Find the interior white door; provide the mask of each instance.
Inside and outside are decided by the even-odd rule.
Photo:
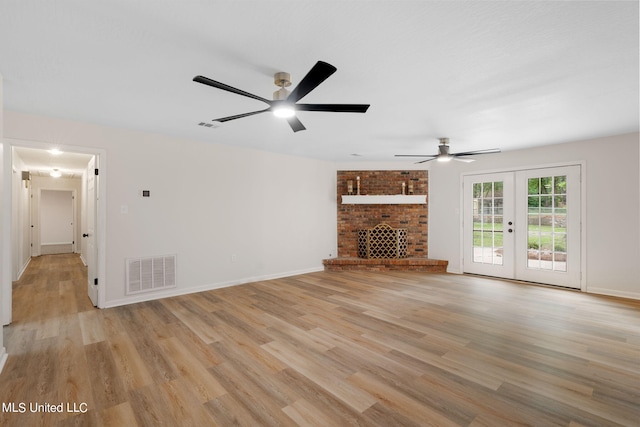
[[[513,196],[514,174],[509,172],[468,176],[464,176],[464,217],[463,221],[464,251],[464,272],[506,278],[514,278],[514,205]]]
[[[500,173],[465,176],[463,183],[463,272],[576,288],[581,287],[581,200],[580,165],[551,168],[544,168]]]
[[[98,305],[97,263],[98,258],[97,253],[96,227],[97,221],[96,221],[98,197],[98,187],[97,183],[98,177],[95,172],[97,165],[96,157],[94,155],[87,165],[86,182],[86,231],[82,234],[87,248],[86,254],[87,270],[87,276],[88,280],[87,285],[88,295],[94,307]]]
[[[47,254],[68,253],[73,252],[73,243],[74,239],[73,234],[74,221],[73,214],[73,192],[69,190],[52,190],[42,189],[40,192],[40,238],[41,254]]]

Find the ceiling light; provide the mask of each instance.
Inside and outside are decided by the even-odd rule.
[[[295,111],[293,107],[291,105],[287,104],[283,104],[273,109],[273,113],[276,117],[287,118],[293,117],[295,115]]]
[[[56,148],[52,148],[54,149],[48,150],[48,151],[50,154],[55,156],[63,154],[63,151],[60,150]]]
[[[447,162],[451,161],[451,160],[453,156],[452,156],[448,154],[444,155],[441,154],[437,156],[436,160],[439,162]]]
[[[50,176],[56,178],[58,178],[62,176],[61,172],[57,169],[53,169],[50,173]]]

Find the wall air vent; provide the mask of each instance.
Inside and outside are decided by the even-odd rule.
[[[176,254],[145,258],[132,258],[126,259],[126,294],[129,295],[142,293],[176,287]]]

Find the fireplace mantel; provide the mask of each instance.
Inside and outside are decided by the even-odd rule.
[[[342,204],[426,204],[426,195],[342,195]]]

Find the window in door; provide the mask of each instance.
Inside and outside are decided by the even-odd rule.
[[[534,269],[560,271],[567,271],[567,175],[554,176],[533,177],[528,179],[528,195],[527,236],[528,247],[527,260],[527,268]]]
[[[503,241],[503,181],[493,181],[491,182],[478,182],[473,184],[473,262],[478,263],[487,264],[502,265],[504,248]]]

